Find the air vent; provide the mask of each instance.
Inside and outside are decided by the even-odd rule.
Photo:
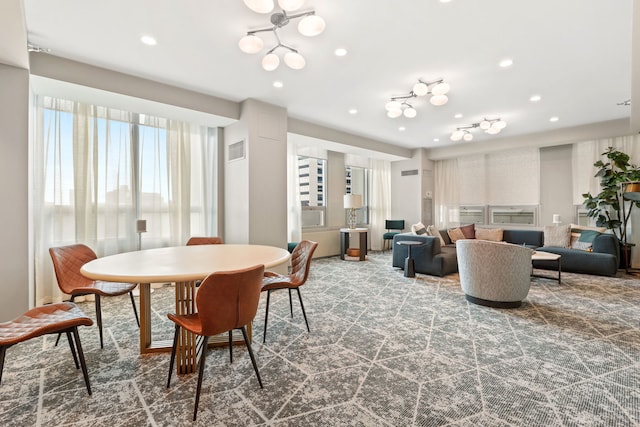
[[[228,148],[228,161],[231,161],[244,158],[245,156],[245,151],[244,140],[233,144],[230,144]]]
[[[412,170],[407,170],[401,171],[401,176],[409,176],[418,175],[419,171],[416,169]]]

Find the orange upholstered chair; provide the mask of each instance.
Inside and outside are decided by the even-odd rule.
[[[77,370],[79,369],[78,360],[79,359],[83,374],[86,387],[89,395],[92,395],[87,369],[78,331],[78,326],[91,326],[94,322],[84,314],[74,303],[64,302],[35,308],[28,311],[19,317],[9,322],[0,323],[0,382],[1,382],[6,352],[8,348],[21,342],[47,334],[58,333],[66,333]]]
[[[289,275],[283,275],[269,271],[265,272],[262,284],[262,292],[267,291],[267,296],[263,337],[263,344],[266,340],[266,335],[270,297],[271,291],[282,289],[288,289],[291,315],[293,317],[292,301],[291,290],[296,288],[307,330],[310,331],[299,287],[306,282],[309,274],[311,259],[319,243],[307,240],[302,240],[294,249],[291,256],[291,270]]]
[[[134,298],[132,292],[136,285],[131,283],[116,283],[91,280],[83,276],[80,271],[81,267],[88,262],[97,259],[96,254],[90,248],[83,244],[76,244],[72,245],[50,248],[49,250],[53,263],[57,280],[59,287],[63,293],[71,295],[71,302],[74,302],[75,297],[87,295],[95,295],[95,302],[96,318],[99,330],[101,348],[103,348],[103,334],[101,310],[101,297],[117,296],[129,293],[134,312],[138,326],[140,325]]]
[[[203,337],[195,401],[193,419],[196,419],[209,337],[237,329],[241,329],[259,384],[262,389],[262,383],[253,352],[250,344],[245,326],[251,322],[256,314],[260,296],[262,279],[264,271],[264,265],[258,265],[243,270],[229,271],[212,273],[203,280],[196,296],[196,304],[197,312],[192,314],[180,315],[169,313],[168,316],[176,325],[168,375],[167,388],[169,388],[176,354],[177,344],[181,328]]]
[[[186,246],[193,245],[198,245],[219,244],[223,244],[223,241],[221,237],[191,237],[187,242]]]

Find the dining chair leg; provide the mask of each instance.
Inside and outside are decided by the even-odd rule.
[[[200,362],[197,385],[195,402],[194,409],[193,421],[196,421],[200,395],[203,376],[207,350],[209,337],[205,335],[204,340],[203,350],[200,358]]]
[[[232,365],[233,361],[233,345],[232,330],[229,330],[228,333],[229,348],[230,358],[230,362]]]
[[[100,342],[100,346],[102,350],[103,347],[103,329],[102,324],[101,305],[100,296],[99,294],[95,294],[95,303],[96,319],[99,330]]]
[[[310,332],[309,326],[302,299],[299,287],[297,288],[296,288],[298,295],[301,307],[306,325],[308,332]]]
[[[136,306],[135,301],[133,294],[133,292],[129,292],[129,294],[131,301],[135,317],[136,317],[136,319],[138,327],[140,327],[140,322]]]
[[[267,342],[266,341],[267,324],[268,320],[269,306],[271,290],[267,290],[267,297],[265,313],[264,329],[263,336],[263,343]]]
[[[62,332],[59,332],[56,339],[54,346],[55,347],[57,347],[58,344],[61,336]],[[70,302],[74,303],[75,297],[77,295],[71,295],[70,300]]]
[[[7,350],[8,346],[1,346],[0,349],[0,382],[1,384],[3,370],[5,357],[6,353],[6,348]]]
[[[255,372],[259,383],[260,387],[263,388],[263,386],[257,365],[252,349],[251,345],[249,341],[245,326],[241,327],[243,328],[240,328],[243,334],[244,340],[248,350],[253,366]]]
[[[288,288],[290,306],[290,310],[291,318],[293,318],[292,298],[292,295],[291,288]]]
[[[78,331],[77,326],[72,328],[74,340],[75,340],[75,346],[77,350],[80,363],[82,370],[85,383],[87,390],[89,395],[92,395],[88,373],[87,367]]]
[[[174,364],[176,354],[178,337],[179,337],[180,327],[177,323],[175,329],[171,355],[170,360],[169,370],[167,384],[167,388],[170,388],[170,383],[172,375]]]
[[[74,361],[77,370],[80,368],[77,357],[75,348],[70,330],[66,330],[66,334],[70,348]]]

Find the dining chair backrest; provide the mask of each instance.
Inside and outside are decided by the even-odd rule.
[[[317,242],[306,240],[302,240],[293,251],[291,257],[291,268],[290,277],[293,285],[299,286],[305,283],[308,277],[313,254],[318,245]]]
[[[76,244],[72,245],[49,248],[49,252],[53,262],[55,273],[60,290],[67,294],[71,294],[74,289],[89,285],[94,281],[83,276],[80,271],[81,267],[88,262],[97,259],[97,256],[93,250],[84,244]]]
[[[246,269],[231,271],[216,272],[209,275],[203,280],[196,295],[196,304],[202,328],[201,335],[210,336],[245,326],[252,321],[256,314],[260,296],[264,269],[264,265],[258,265]]]
[[[188,246],[193,245],[200,245],[219,244],[223,244],[223,241],[221,237],[192,237],[187,241],[186,245]]]
[[[400,231],[404,230],[405,225],[405,221],[403,220],[385,220],[385,229],[390,230],[400,230]]]

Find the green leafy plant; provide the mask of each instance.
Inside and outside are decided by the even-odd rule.
[[[632,207],[625,216],[623,193],[623,183],[640,181],[640,169],[634,164],[630,164],[630,156],[609,146],[607,151],[601,154],[606,157],[606,161],[599,160],[593,164],[597,169],[595,176],[600,179],[601,192],[594,196],[588,193],[582,195],[585,199],[583,203],[586,209],[588,209],[587,216],[595,219],[597,226],[609,229],[626,245],[627,224]],[[640,202],[627,201],[639,207]]]

